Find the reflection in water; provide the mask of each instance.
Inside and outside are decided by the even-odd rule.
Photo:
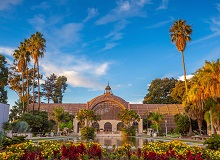
[[[149,139],[142,137],[121,137],[117,136],[119,137],[95,137],[95,139],[93,140],[86,140],[81,137],[79,137],[75,139],[74,140],[74,141],[85,142],[91,141],[98,142],[100,145],[105,146],[113,146],[113,145],[117,146],[121,146],[125,143],[130,144],[133,146],[137,147],[141,147],[146,143],[151,142],[149,141],[154,141],[153,139]]]

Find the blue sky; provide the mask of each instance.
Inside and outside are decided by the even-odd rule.
[[[183,74],[181,59],[181,55],[170,41],[169,30],[174,21],[180,19],[186,20],[188,24],[192,25],[193,32],[192,37],[192,41],[188,43],[185,52],[185,59],[187,75],[191,74],[204,64],[205,60],[217,60],[220,56],[220,2],[216,0],[208,0],[195,1],[187,0],[183,1],[169,0],[59,0],[33,1],[25,0],[0,0],[0,53],[6,56],[9,65],[13,61],[12,56],[13,50],[17,48],[22,41],[37,31],[41,32],[46,40],[46,52],[44,58],[40,60],[40,65],[41,73],[46,77],[53,73],[66,76],[68,79],[68,87],[64,96],[63,103],[85,103],[97,96],[103,94],[105,86],[109,82],[114,94],[123,98],[131,103],[141,103],[147,92],[148,86],[155,78],[173,77],[179,79]],[[12,106],[18,98],[14,91],[8,90],[8,101]]]

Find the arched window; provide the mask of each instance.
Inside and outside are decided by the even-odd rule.
[[[117,131],[121,131],[123,127],[123,123],[121,122],[120,121],[117,125]]]
[[[110,122],[106,122],[104,125],[104,130],[107,131],[112,131],[112,124]]]

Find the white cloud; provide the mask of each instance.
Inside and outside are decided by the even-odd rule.
[[[184,75],[180,76],[179,75],[178,80],[184,81]],[[186,79],[190,79],[195,75],[186,75]]]
[[[0,11],[3,10],[9,9],[11,6],[14,6],[21,3],[23,1],[21,0],[0,0]]]
[[[43,2],[38,5],[33,6],[32,8],[33,10],[37,9],[41,9],[45,10],[49,8],[50,7],[48,3],[47,2]]]
[[[146,14],[143,10],[143,8],[145,5],[150,3],[150,1],[144,0],[127,0],[123,1],[121,0],[116,2],[116,8],[112,9],[108,14],[102,17],[98,20],[96,22],[97,25],[101,25],[116,21],[125,19],[135,17],[145,17],[146,15]]]
[[[105,46],[101,51],[103,51],[111,49],[119,44],[115,43],[106,43]]]
[[[8,56],[12,56],[12,55],[14,51],[14,49],[13,48],[5,47],[1,47],[0,45],[0,54],[7,55]]]
[[[46,54],[44,60],[43,58],[40,64],[42,68],[42,70],[45,76],[46,77],[53,73],[54,73],[59,76],[66,76],[67,78],[67,83],[72,86],[75,87],[84,87],[94,89],[102,90],[104,86],[100,83],[99,84],[98,79],[103,76],[104,76],[109,68],[110,62],[95,62],[91,61],[84,57],[76,57],[64,54],[60,54],[53,56],[48,53]]]
[[[158,8],[155,10],[160,10],[167,9],[167,7],[169,0],[162,0],[162,2]]]
[[[95,17],[99,14],[98,11],[98,9],[92,8],[88,8],[88,16],[83,20],[83,24],[84,23],[91,19]]]
[[[158,28],[163,26],[174,21],[174,19],[172,16],[169,20],[163,21],[160,22],[147,27],[145,27],[149,29],[154,28]]]

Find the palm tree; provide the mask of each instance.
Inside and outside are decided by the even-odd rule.
[[[158,134],[159,132],[159,125],[160,123],[163,119],[163,115],[158,112],[150,112],[148,119],[148,120],[153,121],[151,122],[155,125],[157,132]]]
[[[34,104],[35,100],[34,89],[35,73],[36,66],[37,64],[37,70],[38,86],[38,110],[40,110],[40,87],[39,80],[40,76],[39,71],[39,58],[42,58],[44,55],[46,45],[45,47],[46,40],[43,38],[43,34],[39,33],[41,32],[36,32],[35,34],[31,35],[30,39],[29,40],[29,46],[28,48],[31,53],[31,56],[34,61],[34,65],[33,82],[33,113],[34,111]]]
[[[59,127],[60,123],[64,120],[66,115],[65,114],[63,107],[58,107],[60,108],[54,108],[53,111],[53,116],[55,121],[57,122],[58,126],[58,132],[60,132],[60,128]]]
[[[25,108],[24,103],[25,99],[24,88],[25,82],[24,84],[24,79],[25,71],[27,70],[28,66],[28,62],[30,61],[30,57],[29,52],[28,52],[26,47],[26,43],[21,42],[20,45],[17,50],[15,50],[13,54],[14,60],[16,62],[17,62],[18,71],[21,73],[22,79],[22,92],[21,99],[23,110],[23,112],[25,112]],[[28,79],[28,76],[27,77]]]
[[[175,43],[177,48],[180,53],[181,51],[182,57],[182,64],[184,72],[184,78],[185,84],[186,94],[188,93],[188,89],[186,79],[186,72],[184,58],[184,51],[186,47],[186,43],[187,41],[191,41],[190,35],[192,34],[192,30],[190,25],[187,25],[185,20],[183,20],[179,19],[178,21],[174,21],[174,23],[171,27],[169,32],[171,33],[170,36],[172,43]]]

